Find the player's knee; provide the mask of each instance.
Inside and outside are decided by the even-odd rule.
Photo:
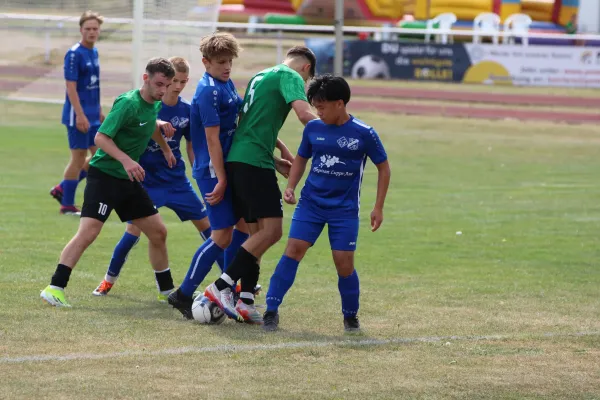
[[[231,243],[232,239],[232,232],[231,230],[223,229],[224,230],[220,230],[212,231],[211,236],[211,238],[216,245],[223,249],[227,248]]]
[[[132,224],[127,224],[126,228],[126,232],[130,234],[135,236],[140,237],[141,233],[141,231],[139,228]]]
[[[148,240],[154,245],[163,245],[166,243],[167,235],[167,229],[165,225],[161,224],[155,228],[148,236]]]
[[[336,255],[334,251],[334,262],[338,275],[342,277],[347,277],[351,275],[354,271],[354,262],[353,257],[349,257],[346,253],[341,255],[339,254]]]
[[[87,152],[87,150],[78,149],[76,150],[72,150],[71,153],[71,163],[81,168],[85,164]]]
[[[286,247],[285,254],[288,257],[292,259],[297,261],[301,261],[304,256],[306,252],[306,250],[303,246],[297,245],[299,244],[294,241],[289,241]]]
[[[282,237],[283,233],[283,229],[281,225],[282,224],[275,226],[266,230],[265,231],[266,238],[268,242],[272,245],[276,244]]]
[[[350,266],[345,266],[337,267],[336,265],[337,272],[340,277],[345,278],[350,276],[354,272],[354,268],[353,265],[348,265]]]
[[[79,230],[76,236],[76,239],[80,246],[84,247],[85,248],[89,247],[95,240],[98,236],[100,232],[100,230],[91,228],[91,229]]]

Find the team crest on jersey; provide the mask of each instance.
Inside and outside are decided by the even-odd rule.
[[[352,150],[356,150],[358,149],[359,141],[358,139],[354,138],[350,138],[347,145],[348,149]]]
[[[351,138],[347,139],[347,138],[343,136],[337,140],[338,145],[342,148],[347,148],[351,150],[358,150],[359,142],[359,140],[355,138]]]
[[[175,128],[185,128],[188,124],[190,119],[183,117],[180,118],[176,116],[170,120],[171,125]]]

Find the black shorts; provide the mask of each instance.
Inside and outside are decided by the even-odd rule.
[[[249,164],[238,162],[228,162],[226,165],[228,185],[231,187],[233,209],[236,219],[242,218],[248,223],[255,223],[258,219],[269,218],[283,218],[283,206],[282,195],[278,185],[276,171],[272,169],[260,168]]]
[[[122,222],[129,221],[150,216],[158,213],[158,212],[146,191],[139,182],[121,179],[109,175],[94,167],[90,166],[88,173],[81,216],[92,218],[105,222],[114,208]]]

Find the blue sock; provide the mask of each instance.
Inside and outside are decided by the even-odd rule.
[[[341,297],[342,311],[344,318],[357,316],[359,306],[359,296],[360,292],[359,287],[359,279],[356,270],[352,274],[347,277],[338,276],[338,286]]]
[[[239,249],[249,236],[247,233],[244,233],[234,228],[232,236],[232,240],[230,244],[226,249],[224,258],[225,266],[226,267],[232,262],[236,254]]]
[[[217,258],[225,251],[215,244],[211,238],[208,238],[199,248],[193,257],[188,271],[179,289],[184,296],[192,297],[194,292],[206,276],[210,271]]]
[[[61,185],[63,190],[63,194],[62,205],[65,206],[73,206],[74,204],[75,194],[78,183],[78,180],[62,180]]]
[[[285,295],[289,290],[294,282],[298,267],[299,262],[293,259],[283,255],[280,260],[270,280],[268,292],[266,298],[267,311],[277,311]]]
[[[217,259],[216,261],[222,273],[224,270],[224,265],[225,267],[224,260],[224,255],[222,252]],[[205,230],[200,233],[200,234],[204,241],[205,241],[212,236],[211,235],[212,231],[210,227]]]
[[[212,231],[210,227],[205,230],[201,232],[200,231],[200,235],[204,241],[205,241],[212,236],[211,235]]]
[[[126,262],[128,255],[131,250],[139,240],[140,238],[127,232],[125,232],[115,248],[107,271],[107,275],[113,277],[118,277],[125,262]]]
[[[78,180],[79,180],[79,182],[87,177],[87,171],[86,171],[82,169],[80,172]]]

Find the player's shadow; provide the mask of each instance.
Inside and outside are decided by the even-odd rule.
[[[221,325],[203,325],[184,319],[180,313],[167,304],[159,303],[155,297],[143,298],[122,294],[112,293],[108,296],[95,298],[94,302],[102,303],[95,307],[80,307],[78,311],[93,314],[110,314],[116,318],[151,320],[164,320],[177,321],[183,324],[194,324],[198,331],[199,336],[205,334],[207,330],[221,337],[226,338],[241,346],[261,344],[270,345],[280,345],[284,348],[304,347],[302,343],[335,345],[337,343],[347,345],[353,341],[361,341],[373,339],[365,330],[358,334],[345,334],[342,325],[339,326],[339,333],[329,334],[318,333],[307,329],[295,330],[280,326],[276,332],[265,332],[262,326],[236,322],[228,318]],[[191,342],[195,341],[192,336]]]
[[[77,307],[84,312],[110,314],[117,318],[121,317],[125,318],[149,320],[156,320],[175,319],[182,314],[176,313],[169,305],[158,302],[156,298],[147,298],[141,299],[137,297],[119,294],[111,294],[109,296],[103,297],[98,297],[94,299],[93,303],[97,303],[97,307]]]
[[[325,344],[346,343],[350,341],[363,340],[367,340],[371,339],[365,331],[358,334],[345,334],[342,325],[338,334],[323,334],[308,330],[294,330],[281,327],[275,332],[265,332],[261,326],[235,322],[232,320],[226,320],[222,325],[199,325],[199,328],[211,329],[218,333],[220,337],[226,337],[236,342],[246,341],[250,343],[281,344],[282,348],[294,348],[294,344],[301,348],[303,343],[321,343]],[[281,339],[285,339],[285,342],[281,343]]]

